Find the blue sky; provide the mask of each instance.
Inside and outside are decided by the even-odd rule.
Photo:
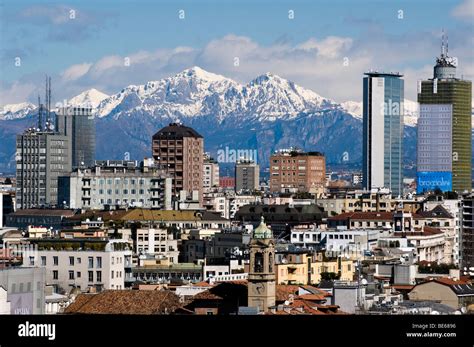
[[[197,65],[211,72],[219,73],[244,83],[268,71],[289,79],[324,96],[340,101],[360,99],[362,72],[371,68],[405,73],[407,97],[415,99],[416,80],[430,77],[435,56],[439,53],[441,27],[449,34],[450,52],[460,60],[459,72],[466,78],[473,79],[474,41],[473,29],[474,1],[420,0],[397,1],[375,0],[285,1],[281,0],[241,1],[197,1],[108,0],[54,1],[0,0],[0,104],[33,101],[38,92],[42,90],[45,73],[52,75],[55,99],[69,98],[88,88],[96,88],[108,94],[115,93],[126,85],[143,83],[172,75],[190,66]],[[240,66],[234,66],[234,57],[239,57]],[[130,66],[123,66],[124,58],[129,58]],[[184,10],[185,19],[179,19],[180,10]],[[289,11],[294,11],[294,19],[289,19]],[[21,65],[15,64],[21,58]]]

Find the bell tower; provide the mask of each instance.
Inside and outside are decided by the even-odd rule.
[[[263,312],[267,311],[270,307],[275,305],[275,267],[274,263],[275,253],[274,249],[275,243],[272,232],[264,222],[264,218],[262,217],[260,225],[253,231],[249,246],[250,250],[250,265],[248,281],[248,307],[258,307],[259,311]]]

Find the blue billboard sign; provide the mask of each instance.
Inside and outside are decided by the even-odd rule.
[[[417,193],[422,193],[428,191],[432,191],[438,188],[439,189],[444,192],[447,191],[452,191],[452,172],[417,172]]]

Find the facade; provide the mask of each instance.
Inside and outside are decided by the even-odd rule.
[[[45,313],[45,270],[31,267],[15,267],[17,268],[0,269],[0,310],[9,310],[3,314],[41,314]],[[7,302],[2,302],[2,293],[5,294],[5,290]]]
[[[179,254],[178,247],[178,240],[173,239],[173,235],[168,233],[167,229],[160,229],[149,228],[145,229],[137,229],[136,234],[136,254],[149,254],[161,259],[167,259],[171,263],[177,263]]]
[[[368,190],[385,187],[390,189],[394,196],[403,195],[403,170],[402,165],[403,153],[402,146],[403,142],[404,88],[404,82],[400,74],[389,73],[367,72],[363,80],[363,188]]]
[[[41,131],[29,130],[22,134],[17,135],[16,144],[16,182],[17,186],[16,197],[17,209],[48,207],[57,205],[58,183],[58,177],[66,174],[71,171],[71,154],[70,139],[66,136],[47,131]]]
[[[140,164],[135,161],[109,161],[96,161],[95,166],[83,169],[79,168],[67,175],[59,177],[59,188],[58,199],[60,204],[69,208],[90,209],[103,209],[107,207],[117,206],[150,208],[170,210],[172,206],[172,179],[161,169],[150,160],[146,160]]]
[[[432,79],[421,81],[418,87],[418,101],[420,105],[420,117],[418,123],[417,193],[439,188],[443,191],[471,191],[472,150],[471,135],[472,128],[471,121],[472,93],[472,82],[456,78],[457,61],[449,56],[443,41],[441,55],[437,59]]]
[[[274,247],[275,243],[272,232],[265,224],[262,216],[260,225],[254,230],[249,246],[250,250],[250,262],[248,280],[248,307],[257,307],[260,312],[265,312],[275,305],[276,286],[275,265],[275,251]]]
[[[246,160],[240,160],[236,162],[235,171],[235,189],[237,192],[242,191],[246,191],[251,192],[259,189],[259,172],[260,168],[259,165],[252,161]]]
[[[49,244],[47,238],[37,242],[38,249],[34,256],[30,257],[24,266],[46,268],[46,284],[55,287],[57,293],[63,291],[68,293],[74,288],[78,288],[84,291],[90,288],[94,288],[99,291],[105,289],[124,289],[126,275],[131,266],[131,259],[132,251],[122,247],[126,242],[122,240],[116,240],[109,242],[96,242],[92,245],[93,241],[83,240],[58,240]],[[61,248],[63,246],[67,248]]]
[[[203,185],[203,176],[204,140],[202,136],[193,129],[177,123],[172,123],[156,133],[152,139],[152,149],[153,157],[158,165],[164,167],[166,173],[170,174],[173,180],[172,194],[175,195],[183,190],[190,194],[194,191],[198,191],[200,201],[202,201]]]
[[[462,211],[461,218],[460,252],[461,274],[466,275],[474,276],[474,197],[472,194],[467,196],[463,197],[461,211]]]
[[[298,192],[321,193],[325,186],[326,177],[325,156],[318,152],[309,152],[305,153],[300,151],[292,150],[282,150],[272,155],[270,159],[270,192],[285,192],[287,193]]]
[[[207,155],[204,160],[203,167],[203,188],[205,192],[213,189],[211,188],[215,188],[219,187],[219,164],[213,159]]]
[[[449,306],[455,309],[466,307],[474,303],[474,288],[471,284],[464,281],[455,280],[448,278],[440,278],[417,284],[408,294],[410,300],[418,301],[433,300]]]
[[[81,167],[90,167],[94,165],[96,140],[95,117],[91,114],[92,110],[91,108],[76,107],[62,107],[56,115],[56,131],[61,134],[68,137],[71,148],[72,167],[73,169]]]

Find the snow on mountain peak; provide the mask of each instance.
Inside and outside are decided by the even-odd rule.
[[[25,117],[29,113],[37,107],[33,104],[28,102],[22,102],[24,103],[12,104],[7,104],[0,108],[0,120],[8,120],[17,119]]]
[[[75,106],[90,107],[94,108],[98,107],[101,102],[105,99],[109,97],[107,94],[101,92],[94,88],[87,90],[72,98],[68,102],[69,105]]]

